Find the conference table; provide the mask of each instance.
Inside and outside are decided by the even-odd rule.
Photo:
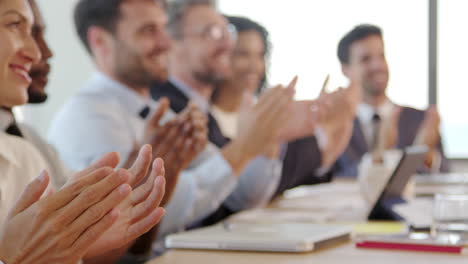
[[[240,264],[244,263],[267,264],[344,263],[374,264],[399,263],[423,264],[432,263],[468,263],[468,256],[452,254],[368,249],[360,249],[355,247],[354,239],[361,235],[387,233],[400,233],[405,231],[406,227],[403,223],[391,222],[366,222],[367,211],[365,202],[360,193],[358,184],[350,179],[321,185],[299,187],[290,191],[264,208],[253,209],[236,214],[227,220],[231,224],[244,222],[265,223],[315,223],[348,225],[353,228],[353,239],[349,241],[308,253],[272,253],[221,251],[197,250],[168,250],[164,255],[149,262],[146,264],[163,264],[188,263],[192,264],[211,263]]]

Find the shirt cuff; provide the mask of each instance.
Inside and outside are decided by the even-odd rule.
[[[317,142],[318,147],[321,153],[323,151],[328,143],[328,138],[324,130],[319,126],[317,126],[315,130],[315,135]],[[328,173],[330,171],[331,167],[331,166],[322,166],[315,171],[316,176],[321,177]]]

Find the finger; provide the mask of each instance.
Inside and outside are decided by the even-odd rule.
[[[192,111],[197,108],[194,102],[192,101],[190,101],[187,106],[183,109],[183,111],[178,114],[178,117],[181,119],[189,119]]]
[[[186,124],[178,135],[178,136],[174,138],[175,142],[172,144],[171,149],[167,151],[167,155],[164,157],[166,158],[166,162],[170,162],[173,161],[177,162],[178,160],[183,158],[184,154],[183,150],[188,141],[190,141],[193,135],[193,129],[190,124]]]
[[[281,116],[288,115],[290,106],[291,106],[292,102],[293,102],[291,97],[283,96],[281,96],[274,99],[275,103],[271,105],[269,111],[265,113],[264,114],[260,119],[264,121],[262,122],[270,123],[275,122],[275,118],[278,121],[280,114]]]
[[[150,214],[146,217],[140,221],[137,222],[130,226],[129,230],[128,228],[128,233],[129,237],[134,239],[149,231],[152,228],[160,222],[165,213],[165,209],[160,207],[155,210]]]
[[[288,85],[286,88],[286,90],[288,90],[292,93],[294,94],[295,93],[295,89],[298,81],[298,76],[295,76],[292,80]]]
[[[207,115],[203,113],[200,111],[193,111],[191,114],[190,119],[192,123],[199,123],[206,126],[208,122],[208,120]]]
[[[169,107],[169,100],[165,97],[164,97],[159,100],[159,104],[157,109],[150,118],[148,122],[148,125],[153,128],[157,128],[162,118],[168,109]]]
[[[257,108],[257,106],[255,107],[259,114],[266,114],[264,113],[269,112],[273,109],[276,109],[281,108],[280,102],[285,102],[291,100],[293,95],[288,93],[285,89],[280,86],[277,87],[272,89],[276,90],[269,95],[264,98],[263,97],[263,102],[259,103]]]
[[[193,110],[191,112],[191,119],[194,120],[200,120],[206,124],[208,123],[208,118],[206,114],[202,112],[199,108],[195,106]]]
[[[44,192],[45,192],[50,181],[49,175],[48,175],[47,171],[43,171],[39,176],[26,186],[20,197],[13,208],[10,211],[9,215],[9,219],[17,215],[25,210],[40,199]]]
[[[179,125],[179,121],[177,118],[173,118],[175,119],[172,119],[163,125],[159,127],[154,131],[151,139],[150,142],[153,148],[153,153],[157,147],[160,143],[163,138],[165,138],[169,131],[174,127],[178,126]]]
[[[205,130],[207,126],[205,121],[203,120],[196,119],[192,119],[191,124],[193,128],[194,131],[198,131]]]
[[[208,133],[207,129],[202,129],[204,130],[194,131],[193,137],[194,139],[194,145],[197,151],[197,154],[207,145],[208,141]]]
[[[108,176],[113,172],[112,168],[105,167],[94,171],[87,176],[85,176],[66,186],[52,196],[42,199],[39,202],[43,207],[52,212],[57,210],[63,207],[71,201],[81,193],[86,188],[99,182]]]
[[[152,147],[149,145],[144,145],[140,150],[140,151],[136,160],[132,166],[129,170],[129,171],[131,175],[130,186],[134,187],[139,183],[145,178],[148,172],[151,163],[152,155]]]
[[[183,150],[186,154],[183,159],[180,160],[180,166],[184,169],[186,169],[199,153],[203,150],[207,143],[207,137],[199,139],[196,138],[187,143],[187,144]]]
[[[130,178],[130,174],[127,170],[119,169],[111,174],[110,176],[91,186],[85,189],[71,202],[63,208],[58,211],[61,216],[61,222],[68,224],[74,221],[84,212],[89,208],[100,202],[107,196],[117,188],[123,184],[127,184]]]
[[[54,193],[55,195],[56,191],[55,188],[51,187],[46,191],[46,192],[43,197],[45,198],[46,197],[51,197]]]
[[[70,184],[83,177],[88,175],[94,171],[101,168],[106,167],[116,168],[116,167],[119,163],[119,157],[118,153],[114,152],[111,152],[106,154],[101,158],[96,161],[91,165],[87,168],[79,172],[72,176],[72,181],[67,182],[66,186]]]
[[[281,93],[282,89],[284,89],[281,85],[277,85],[277,86],[270,88],[266,89],[260,96],[257,103],[254,107],[257,108],[261,108],[267,102],[269,102],[271,97],[275,97],[277,95],[275,94]]]
[[[171,129],[166,133],[164,138],[160,137],[157,148],[154,151],[154,156],[161,157],[165,157],[174,147],[174,145],[180,137],[185,138],[187,134],[184,134],[184,129],[185,125],[183,124],[179,124],[181,125],[171,127]]]
[[[158,176],[152,185],[153,187],[151,192],[149,196],[143,201],[135,206],[132,210],[132,218],[131,222],[132,224],[137,222],[144,218],[150,214],[158,207],[159,207],[164,196],[165,192],[165,178],[161,176]]]
[[[101,219],[110,211],[118,206],[118,205],[131,195],[131,187],[127,184],[123,184],[113,190],[110,194],[103,198],[97,203],[90,207],[85,210],[79,217],[69,224],[67,228],[68,232],[67,236],[73,241],[81,234],[92,225],[97,222]],[[69,206],[67,210],[73,210],[73,206]]]
[[[437,126],[440,121],[440,116],[437,107],[438,106],[432,105],[426,110],[425,116],[425,120],[427,120],[428,122],[435,123]]]
[[[255,96],[250,93],[251,92],[245,91],[244,92],[242,96],[242,99],[239,107],[240,111],[245,111],[243,110],[248,109],[251,107],[255,105]]]
[[[120,211],[117,209],[112,209],[106,216],[101,219],[96,223],[92,225],[82,234],[76,239],[71,248],[72,252],[81,253],[83,257],[94,243],[96,241],[117,221],[120,215]]]
[[[162,159],[158,158],[154,160],[152,168],[150,175],[144,184],[143,184],[133,191],[131,197],[131,201],[132,205],[135,205],[140,203],[147,198],[150,194],[154,186],[154,182],[158,176],[164,176],[165,171],[164,170],[164,163]]]
[[[328,86],[330,78],[330,74],[327,74],[327,75],[323,83],[322,88],[320,92],[320,93],[319,97],[320,96],[327,94]]]

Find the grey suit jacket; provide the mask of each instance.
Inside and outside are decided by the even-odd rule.
[[[337,176],[357,177],[358,173],[358,166],[361,159],[365,153],[369,151],[369,147],[365,139],[363,131],[359,120],[356,118],[354,122],[353,134],[349,144],[345,151],[337,161],[337,170],[334,174]],[[420,126],[424,119],[425,112],[423,111],[408,107],[403,107],[400,117],[398,129],[399,134],[397,142],[397,148],[402,149],[411,145],[415,139]],[[449,163],[445,155],[442,142],[439,142],[438,149],[442,156],[441,172],[449,172]],[[420,168],[421,173],[428,170],[425,168]]]

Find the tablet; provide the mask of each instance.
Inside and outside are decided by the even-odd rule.
[[[406,202],[402,199],[402,194],[409,180],[417,171],[417,169],[421,167],[425,159],[428,149],[424,146],[412,146],[405,149],[397,165],[389,178],[382,191],[375,201],[371,203],[372,205],[368,215],[368,220],[402,220],[404,219],[392,210],[393,205]]]

